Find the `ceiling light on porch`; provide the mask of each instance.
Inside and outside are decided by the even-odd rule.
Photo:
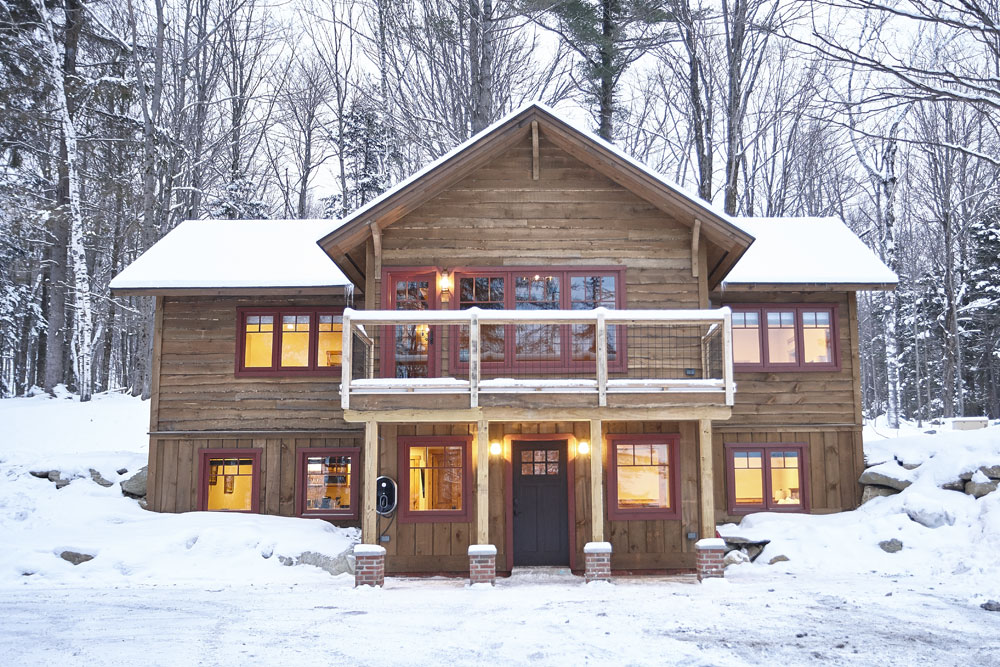
[[[577,450],[580,455],[585,455],[589,454],[590,450],[590,445],[586,440],[578,441]]]
[[[494,456],[499,456],[502,452],[502,444],[498,441],[493,441],[490,445],[490,453]]]

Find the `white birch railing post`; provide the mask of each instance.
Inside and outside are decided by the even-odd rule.
[[[470,394],[470,407],[475,408],[479,406],[480,356],[480,334],[479,309],[474,307],[469,309],[469,372]]]
[[[599,406],[603,407],[607,405],[607,386],[608,376],[607,353],[607,330],[606,313],[605,308],[601,307],[596,309],[596,335],[597,371],[597,379],[599,399]]]
[[[342,363],[341,404],[342,410],[348,410],[350,406],[350,386],[352,378],[352,359],[353,337],[351,318],[352,309],[344,309],[342,317]]]
[[[732,311],[727,307],[722,308],[724,321],[723,326],[722,339],[724,366],[723,372],[724,376],[726,405],[731,406],[734,404],[735,385],[733,375],[732,323]]]

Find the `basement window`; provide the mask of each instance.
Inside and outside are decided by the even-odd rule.
[[[211,449],[200,451],[200,485],[199,509],[210,511],[257,512],[258,506],[260,467],[260,451],[255,449]]]
[[[304,517],[357,519],[359,515],[358,485],[359,457],[359,448],[320,448],[300,449],[297,453],[298,466],[299,514]]]
[[[726,456],[729,509],[731,515],[757,511],[802,511],[806,510],[805,467],[805,446],[801,444],[777,444],[757,445],[726,443]]]
[[[239,309],[238,316],[236,375],[251,376],[339,373],[342,359],[342,311],[336,310],[297,308],[277,309]]]

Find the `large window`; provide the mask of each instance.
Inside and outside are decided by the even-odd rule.
[[[805,447],[800,444],[770,444],[764,445],[726,444],[726,453],[729,507],[730,513],[741,513],[757,511],[802,511],[806,509],[805,470]]]
[[[588,269],[556,269],[541,267],[523,267],[514,269],[458,269],[454,272],[455,292],[452,307],[459,309],[471,308],[537,311],[562,310],[587,310],[601,306],[611,309],[624,308],[624,269],[608,267]],[[485,325],[481,327],[481,361],[484,372],[498,373],[507,370],[558,371],[576,367],[585,368],[596,363],[596,331],[593,325]],[[625,356],[620,348],[623,337],[616,326],[608,326],[608,353],[609,371],[624,370]],[[468,362],[468,330],[463,328],[456,334],[458,342],[451,359],[460,365]]]
[[[399,459],[399,498],[400,520],[404,522],[438,521],[447,522],[464,522],[470,520],[471,480],[469,452],[471,437],[447,437],[400,437],[398,441]]]
[[[299,515],[309,517],[356,519],[359,515],[358,489],[359,448],[316,448],[297,450],[298,505]]]
[[[200,510],[219,511],[254,512],[258,511],[260,451],[255,449],[207,449],[200,451],[200,471],[199,506]]]
[[[678,435],[608,435],[608,516],[613,520],[648,519],[670,519],[679,518],[678,471]]]
[[[438,327],[425,324],[408,324],[393,327],[392,336],[383,336],[382,344],[383,372],[387,377],[408,378],[419,378],[434,377],[436,370],[436,339]],[[426,269],[414,270],[399,269],[385,272],[383,278],[385,308],[392,310],[431,310],[437,308],[437,275],[435,271]]]
[[[733,305],[733,352],[734,368],[739,371],[828,370],[839,368],[837,337],[837,307],[829,305],[807,305],[794,304],[790,305]]]
[[[335,373],[340,371],[342,356],[342,311],[330,309],[287,308],[283,309],[239,309],[238,316],[237,375],[252,375],[316,373]]]

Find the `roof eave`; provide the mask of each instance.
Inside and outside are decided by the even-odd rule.
[[[724,281],[719,285],[720,291],[839,291],[894,291],[899,283],[891,282],[759,282],[730,282]]]

